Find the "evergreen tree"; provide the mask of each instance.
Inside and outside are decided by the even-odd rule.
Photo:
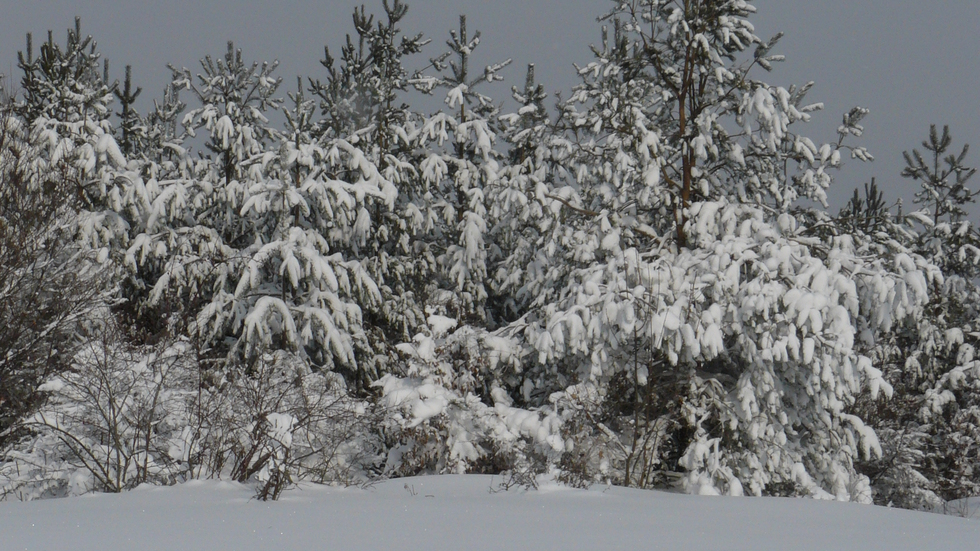
[[[390,208],[396,191],[363,152],[345,139],[315,140],[318,123],[314,118],[315,103],[298,90],[292,97],[293,107],[285,110],[287,125],[285,133],[267,126],[266,109],[277,108],[283,102],[273,95],[280,81],[271,75],[276,64],[244,64],[240,51],[230,48],[224,62],[202,61],[206,75],[199,76],[200,87],[190,87],[202,104],[183,117],[188,131],[207,130],[206,146],[217,157],[204,156],[197,159],[166,142],[163,152],[179,157],[171,179],[157,181],[143,231],[128,252],[130,264],[145,278],[148,292],[145,305],[159,312],[177,314],[177,328],[183,325],[213,355],[234,365],[250,366],[270,350],[287,350],[320,370],[338,370],[362,390],[370,379],[358,366],[357,353],[370,350],[362,325],[361,305],[371,309],[381,300],[376,283],[357,259],[343,256],[366,238],[365,207],[374,200]],[[163,136],[180,107],[174,95],[153,115]],[[189,71],[175,71],[175,84],[189,87]]]
[[[819,146],[795,130],[819,106],[803,104],[809,86],[786,89],[755,80],[749,73],[782,59],[770,53],[775,40],[761,41],[746,18],[756,10],[745,2],[644,0],[619,4],[605,17],[615,28],[595,50],[595,61],[579,69],[582,82],[562,109],[560,123],[573,147],[565,169],[544,180],[542,225],[555,216],[558,227],[535,245],[545,253],[529,265],[517,295],[528,297],[526,314],[500,334],[518,337],[526,346],[520,378],[504,377],[512,396],[544,411],[560,411],[564,437],[575,443],[561,462],[570,480],[611,479],[634,486],[671,485],[671,472],[686,471],[683,484],[692,492],[808,493],[860,500],[871,499],[867,479],[854,471],[853,460],[878,453],[874,432],[848,410],[857,395],[889,391],[879,371],[855,344],[860,331],[880,331],[926,301],[927,264],[903,263],[895,273],[882,261],[862,259],[846,241],[807,239],[814,215],[797,205],[801,198],[823,203],[847,136],[860,134],[861,109],[846,114],[838,142]],[[742,65],[740,54],[752,48],[755,53]],[[853,148],[852,156],[869,158],[862,148]],[[555,289],[536,295],[532,289]]]
[[[481,33],[469,33],[465,16],[430,65],[411,74],[405,65],[428,41],[400,33],[408,8],[399,0],[383,0],[379,19],[359,7],[337,60],[325,47],[322,79],[302,79],[284,101],[274,63],[248,63],[230,41],[224,57],[202,59],[200,74],[172,67],[173,80],[146,116],[138,114],[130,67],[120,88],[77,21],[63,47],[50,36],[35,59],[31,37],[19,61],[24,99],[0,112],[0,325],[0,446],[15,445],[4,473],[29,465],[19,483],[63,490],[88,468],[100,486],[114,491],[142,481],[218,475],[261,483],[260,497],[276,497],[296,476],[328,480],[435,472],[510,472],[508,480],[534,486],[534,474],[550,470],[574,485],[605,481],[636,487],[678,487],[700,494],[806,495],[924,507],[979,492],[980,394],[977,315],[980,236],[968,219],[974,173],[944,127],[906,156],[904,176],[918,182],[917,212],[894,211],[873,179],[835,216],[826,212],[827,192],[844,157],[872,159],[847,141],[862,134],[863,108],[848,111],[833,140],[818,145],[801,131],[819,105],[805,102],[812,84],[782,88],[756,78],[782,59],[749,21],[756,8],[746,0],[624,0],[609,9],[592,61],[576,69],[581,82],[551,110],[531,64],[508,112],[485,92],[510,61],[473,70]],[[422,115],[407,104],[410,91],[444,95],[445,109]],[[134,330],[110,335],[110,321],[91,322],[91,311],[119,316]],[[87,393],[87,377],[112,379],[103,394]],[[110,471],[102,478],[82,458],[87,452]],[[123,338],[162,343],[156,348],[120,344]],[[106,417],[105,408],[127,412],[122,423]],[[105,434],[127,433],[106,446]],[[46,411],[42,389],[54,389]]]
[[[451,38],[447,43],[450,50],[430,61],[436,75],[417,74],[414,80],[415,87],[428,94],[438,89],[446,89],[445,102],[450,111],[437,113],[423,120],[417,133],[419,146],[427,149],[427,155],[418,166],[422,179],[435,197],[434,208],[441,213],[444,226],[440,239],[446,248],[438,256],[442,287],[452,295],[442,306],[459,319],[493,324],[493,316],[484,308],[488,297],[487,238],[487,191],[499,178],[501,156],[494,148],[496,119],[498,108],[491,98],[475,90],[478,85],[503,80],[499,73],[511,60],[486,66],[482,73],[474,74],[470,71],[471,56],[480,43],[480,32],[468,36],[465,16],[461,16],[459,30],[451,32]]]
[[[151,138],[143,171],[146,175],[147,198],[139,226],[134,228],[135,239],[126,256],[130,269],[138,274],[139,306],[151,318],[163,316],[179,326],[189,325],[204,343],[215,343],[220,351],[228,351],[224,340],[226,327],[208,316],[195,320],[203,307],[211,303],[217,317],[222,310],[218,303],[228,305],[237,281],[229,281],[230,275],[248,264],[240,252],[256,240],[240,211],[248,197],[247,160],[262,153],[275,134],[264,112],[278,107],[282,101],[274,96],[280,80],[271,76],[276,64],[246,64],[231,42],[225,58],[216,62],[209,55],[201,63],[203,71],[195,85],[189,69],[172,69],[175,81],[150,118]],[[191,138],[201,129],[208,133],[203,142],[211,154],[197,156],[180,146],[183,137],[176,134],[176,118],[183,107],[176,95],[178,89],[189,89],[201,105],[184,115],[182,127]],[[133,179],[144,184],[139,174]],[[219,326],[203,327],[210,322]]]
[[[245,346],[262,350],[271,346],[298,350],[316,366],[332,370],[338,368],[362,389],[379,375],[358,371],[355,348],[369,356],[370,347],[362,327],[362,308],[376,308],[381,299],[377,285],[357,258],[346,258],[336,250],[351,250],[352,244],[363,239],[362,217],[367,201],[375,200],[390,208],[394,193],[390,184],[360,150],[340,140],[324,149],[312,139],[314,102],[305,98],[301,89],[291,96],[294,106],[287,111],[287,131],[280,136],[278,150],[269,151],[254,161],[249,196],[241,210],[257,241],[243,252],[251,257],[246,271],[241,274],[230,311],[248,311],[243,327]],[[334,179],[331,173],[355,166],[350,183]]]
[[[507,145],[508,159],[501,169],[499,181],[491,188],[489,200],[493,242],[495,273],[494,290],[496,301],[505,301],[499,307],[499,316],[512,319],[521,315],[530,301],[541,302],[552,300],[556,289],[535,285],[529,288],[524,285],[543,281],[539,272],[556,269],[554,251],[540,246],[559,239],[550,234],[559,230],[562,204],[551,192],[564,169],[563,162],[570,159],[571,144],[555,127],[544,104],[547,95],[543,86],[535,81],[533,64],[528,66],[524,89],[512,88],[512,97],[517,102],[518,110],[501,116],[501,141]]]
[[[188,107],[180,100],[178,88],[171,82],[166,87],[160,101],[153,99],[153,109],[145,118],[145,141],[142,146],[143,168],[143,175],[150,181],[179,177],[181,160],[186,159],[186,151],[183,145],[188,133],[180,128],[181,113]]]
[[[39,57],[34,58],[31,34],[27,38],[27,53],[18,52],[18,66],[22,73],[23,100],[17,104],[16,111],[28,125],[46,128],[50,139],[58,143],[50,154],[52,163],[70,159],[81,170],[65,177],[71,178],[82,201],[76,225],[79,239],[96,248],[125,244],[132,211],[126,208],[127,199],[139,190],[132,190],[128,180],[114,178],[118,171],[125,172],[127,161],[113,137],[111,102],[118,83],[108,81],[108,60],[100,65],[101,57],[91,36],[82,37],[80,19],[76,16],[74,29],[68,29],[65,47],[56,43],[50,30],[47,41],[41,46]]]
[[[265,113],[280,109],[282,99],[274,97],[282,79],[272,76],[279,62],[246,64],[239,49],[235,50],[233,42],[228,41],[228,50],[223,59],[216,60],[207,55],[201,62],[203,73],[193,79],[190,70],[172,68],[175,87],[188,89],[201,105],[187,113],[182,122],[192,137],[199,129],[207,130],[205,146],[218,157],[212,166],[226,186],[243,177],[243,162],[261,151],[273,134]]]
[[[27,33],[27,53],[18,52],[18,67],[23,74],[21,84],[23,99],[17,110],[30,124],[41,117],[65,123],[77,123],[89,120],[97,124],[104,123],[112,113],[108,106],[117,83],[108,83],[108,60],[101,68],[99,62],[101,57],[91,36],[82,37],[80,18],[76,16],[74,29],[68,29],[66,43],[64,48],[55,42],[51,31],[48,32],[48,40],[41,46],[39,56],[34,59],[32,35]]]
[[[132,108],[142,89],[137,87],[136,91],[132,91],[132,66],[126,65],[125,77],[122,90],[117,86],[113,92],[120,103],[122,111],[116,114],[120,119],[119,129],[120,133],[120,144],[122,153],[127,156],[131,156],[137,151],[141,149],[141,134],[145,131],[140,115]]]
[[[407,12],[408,6],[397,0],[383,3],[385,18],[375,24],[373,15],[367,15],[363,7],[353,13],[353,21],[357,36],[356,44],[349,36],[341,52],[339,67],[326,48],[323,64],[328,73],[326,81],[312,80],[310,91],[318,97],[322,116],[313,134],[323,143],[342,140],[359,149],[368,160],[376,165],[397,192],[392,208],[381,201],[371,201],[359,215],[360,235],[343,251],[349,256],[363,259],[366,267],[379,284],[383,299],[377,306],[366,311],[372,330],[371,339],[375,355],[368,362],[384,362],[391,351],[390,344],[408,340],[425,325],[425,290],[435,272],[435,258],[431,250],[432,231],[437,214],[433,211],[428,191],[419,177],[415,138],[415,120],[405,100],[410,78],[404,59],[419,52],[426,41],[419,35],[399,38],[400,24]]]
[[[975,361],[978,291],[975,280],[980,262],[980,240],[974,227],[966,218],[968,206],[973,203],[975,194],[967,185],[976,170],[964,164],[969,147],[964,146],[957,155],[949,152],[952,141],[948,126],[940,133],[932,125],[928,140],[924,141],[925,156],[917,150],[904,153],[907,166],[902,175],[919,183],[916,202],[925,208],[908,216],[904,232],[886,231],[887,245],[876,253],[884,255],[899,242],[942,270],[943,277],[932,281],[929,304],[878,340],[874,352],[885,368],[886,377],[896,389],[898,398],[889,402],[860,404],[879,434],[886,453],[882,459],[863,466],[875,483],[878,501],[911,508],[933,508],[943,501],[973,495],[980,483],[974,471],[980,432]]]
[[[922,144],[928,154],[928,160],[917,150],[903,153],[907,165],[901,175],[919,183],[920,188],[915,197],[915,202],[923,206],[932,223],[923,220],[928,229],[920,237],[919,249],[932,260],[944,268],[944,272],[971,279],[977,275],[977,255],[980,251],[976,231],[966,219],[969,205],[974,204],[977,191],[972,191],[968,185],[977,170],[963,164],[970,148],[966,144],[957,155],[949,151],[952,141],[947,125],[939,135],[934,124],[930,129],[929,139]]]
[[[125,245],[127,224],[122,196],[128,185],[114,179],[128,164],[113,139],[109,119],[113,85],[107,85],[107,64],[99,72],[99,57],[91,37],[82,38],[78,18],[64,48],[55,43],[50,33],[39,58],[34,58],[29,34],[27,54],[19,54],[19,67],[22,72],[23,99],[0,105],[0,265],[0,320],[6,328],[0,343],[4,360],[0,362],[0,378],[4,379],[0,418],[3,446],[15,442],[25,434],[23,423],[45,401],[42,382],[70,368],[72,358],[105,308],[116,302],[116,252]]]

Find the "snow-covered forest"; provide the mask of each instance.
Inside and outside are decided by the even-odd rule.
[[[802,496],[934,510],[950,501],[980,495],[980,309],[980,234],[969,218],[975,213],[968,148],[937,126],[906,156],[905,176],[919,186],[914,206],[902,209],[875,184],[850,181],[843,165],[873,159],[861,144],[863,107],[844,113],[835,137],[807,138],[810,118],[827,117],[805,82],[787,88],[766,83],[782,62],[777,35],[758,35],[746,0],[623,0],[604,6],[591,59],[580,60],[576,88],[556,91],[507,59],[481,68],[471,61],[481,36],[465,18],[444,37],[425,37],[401,26],[407,5],[388,0],[354,12],[347,42],[326,45],[321,72],[290,82],[279,78],[276,61],[257,61],[231,44],[190,68],[171,66],[172,82],[143,113],[134,108],[141,91],[131,73],[108,65],[77,18],[65,37],[28,38],[0,95],[0,495],[25,500],[216,478],[250,484],[260,499],[274,499],[297,482],[360,485],[389,478],[444,473],[495,474],[509,485],[533,487],[542,473],[577,488],[597,483],[715,495]],[[832,213],[826,199],[832,185],[855,190],[845,209]],[[505,78],[513,91],[506,97],[489,96]]]

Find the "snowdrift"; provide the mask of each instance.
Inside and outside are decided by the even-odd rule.
[[[584,491],[546,483],[538,490],[490,491],[500,489],[500,477],[466,475],[411,478],[387,481],[366,489],[305,486],[287,492],[279,502],[256,502],[250,487],[219,481],[194,481],[174,487],[144,487],[118,495],[96,494],[75,498],[0,503],[0,531],[4,549],[21,550],[266,550],[358,549],[447,551],[516,549],[607,550],[621,549],[722,550],[872,550],[975,549],[980,543],[980,523],[961,518],[855,504],[802,499],[704,497],[599,486]]]

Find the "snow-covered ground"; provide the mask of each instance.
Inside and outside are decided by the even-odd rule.
[[[501,479],[484,476],[441,476],[393,480],[366,489],[307,486],[287,492],[279,502],[255,502],[250,488],[227,482],[191,482],[175,487],[145,487],[120,495],[97,495],[23,503],[0,502],[0,547],[5,550],[234,550],[462,550],[611,550],[615,549],[726,550],[960,550],[980,549],[980,522],[955,517],[836,502],[794,499],[703,497],[595,486],[588,491],[547,484],[537,491],[489,492]]]

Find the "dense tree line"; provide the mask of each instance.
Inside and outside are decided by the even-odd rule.
[[[37,498],[218,476],[255,484],[260,498],[274,498],[296,480],[354,484],[385,477],[438,472],[505,472],[512,483],[530,485],[541,472],[578,486],[599,482],[709,494],[801,495],[923,508],[977,493],[980,432],[976,347],[978,233],[968,218],[974,198],[966,148],[954,149],[948,129],[932,129],[922,148],[906,154],[906,176],[919,184],[915,211],[901,212],[872,181],[839,214],[828,211],[826,194],[845,159],[871,160],[859,143],[864,108],[845,113],[835,139],[823,144],[804,136],[805,126],[822,105],[806,100],[811,84],[782,88],[758,79],[783,59],[749,22],[756,8],[742,0],[631,0],[616,3],[601,18],[601,36],[567,100],[536,82],[533,64],[507,101],[488,96],[487,85],[502,79],[510,60],[474,69],[481,38],[462,17],[442,52],[419,62],[435,46],[422,36],[401,34],[406,5],[385,0],[379,19],[360,8],[337,58],[325,47],[322,74],[286,86],[271,63],[250,62],[231,42],[221,57],[206,56],[197,70],[172,67],[172,82],[146,113],[138,112],[130,67],[120,84],[76,20],[63,45],[49,35],[35,56],[31,35],[18,59],[19,93],[5,100],[0,118],[0,486],[8,497]],[[429,114],[411,106],[426,95],[444,99],[445,107]]]

